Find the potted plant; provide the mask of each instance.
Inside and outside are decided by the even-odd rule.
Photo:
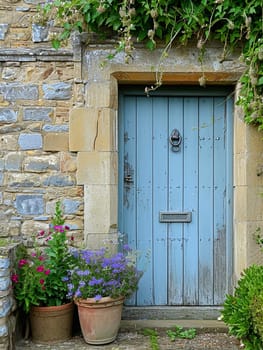
[[[124,253],[120,252],[111,254],[109,249],[103,248],[97,251],[87,250],[81,250],[74,253],[76,267],[70,271],[70,283],[68,283],[68,295],[73,298],[77,306],[80,324],[83,336],[86,342],[90,344],[105,344],[114,341],[118,332],[121,319],[122,309],[124,300],[135,292],[138,287],[138,283],[142,273],[138,271],[135,265],[135,260],[131,250],[128,246],[124,246]]]
[[[71,337],[74,304],[67,291],[68,272],[73,266],[74,260],[69,248],[69,242],[74,239],[68,236],[69,227],[64,225],[64,220],[62,215],[61,204],[57,202],[54,216],[52,222],[48,231],[41,231],[35,238],[35,246],[33,251],[28,252],[24,246],[17,254],[17,262],[12,275],[14,294],[18,304],[29,317],[31,326],[32,340],[39,343],[52,343],[67,339]]]

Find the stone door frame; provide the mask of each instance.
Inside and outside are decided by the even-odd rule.
[[[108,64],[102,70],[98,63],[98,59],[106,56],[107,50],[90,48],[84,53],[82,65],[83,73],[87,79],[85,95],[86,103],[84,107],[73,109],[70,114],[69,137],[69,145],[70,151],[78,153],[77,160],[77,181],[84,186],[84,234],[85,244],[90,248],[97,248],[107,244],[116,243],[118,232],[117,222],[118,175],[118,147],[117,143],[118,135],[118,88],[120,84],[135,84],[150,85],[154,83],[156,77],[152,70],[151,60],[145,63],[145,53],[141,53],[141,57],[137,57],[134,62],[128,65],[118,60]],[[257,176],[260,160],[258,154],[263,145],[262,138],[256,128],[245,124],[241,110],[236,105],[234,110],[233,171],[234,176],[233,223],[233,264],[234,268],[233,275],[234,282],[246,266],[261,259],[256,246],[251,235],[262,222],[262,199],[259,194],[263,184],[262,176]],[[168,62],[165,71],[162,75],[163,84],[176,85],[180,84],[191,85],[198,85],[198,80],[202,75],[198,62],[194,63],[188,62],[187,68],[183,60],[176,68]],[[235,87],[235,94],[238,95],[239,87],[237,83],[243,69],[237,60],[229,66],[222,70],[216,70],[212,61],[203,69],[209,85],[231,85]]]

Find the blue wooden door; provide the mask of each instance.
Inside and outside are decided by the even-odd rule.
[[[208,88],[204,89],[188,89],[176,88],[158,91],[150,97],[143,95],[142,89],[121,89],[119,99],[119,182],[118,223],[120,232],[131,246],[144,256],[138,260],[138,267],[145,271],[137,293],[130,301],[130,305],[218,305],[222,303],[226,294],[229,290],[232,271],[232,247],[231,243],[232,221],[232,114],[233,101],[229,90]]]

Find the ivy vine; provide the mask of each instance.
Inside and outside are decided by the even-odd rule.
[[[143,42],[149,50],[153,50],[158,46],[158,42],[166,43],[162,55],[163,59],[168,55],[172,44],[181,45],[186,45],[189,40],[195,40],[201,63],[207,42],[213,40],[218,40],[223,43],[223,47],[221,61],[224,61],[227,57],[236,47],[240,47],[242,53],[240,59],[244,63],[246,68],[240,80],[241,86],[237,104],[243,108],[246,122],[258,125],[259,129],[263,131],[263,20],[263,0],[137,0],[47,0],[39,7],[37,16],[39,20],[53,21],[54,24],[62,29],[57,36],[52,39],[53,48],[58,48],[68,39],[73,31],[84,32],[95,32],[102,36],[113,35],[119,35],[119,45],[115,49],[115,53],[124,51],[126,63],[132,57],[135,42]],[[160,74],[153,89],[157,88],[162,83]],[[199,80],[200,85],[205,85],[205,74]],[[110,59],[114,54],[109,56]]]

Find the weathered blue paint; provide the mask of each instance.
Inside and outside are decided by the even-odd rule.
[[[150,98],[146,97],[137,90],[129,89],[120,91],[119,130],[119,231],[125,235],[129,244],[143,254],[148,253],[148,258],[138,262],[138,266],[144,270],[137,294],[129,300],[129,305],[220,305],[231,286],[232,264],[232,116],[233,102],[228,89],[174,89],[160,90]],[[162,212],[192,212],[192,219],[190,223],[160,223],[158,214]],[[182,143],[179,152],[173,152],[168,139],[174,127],[182,134]]]

